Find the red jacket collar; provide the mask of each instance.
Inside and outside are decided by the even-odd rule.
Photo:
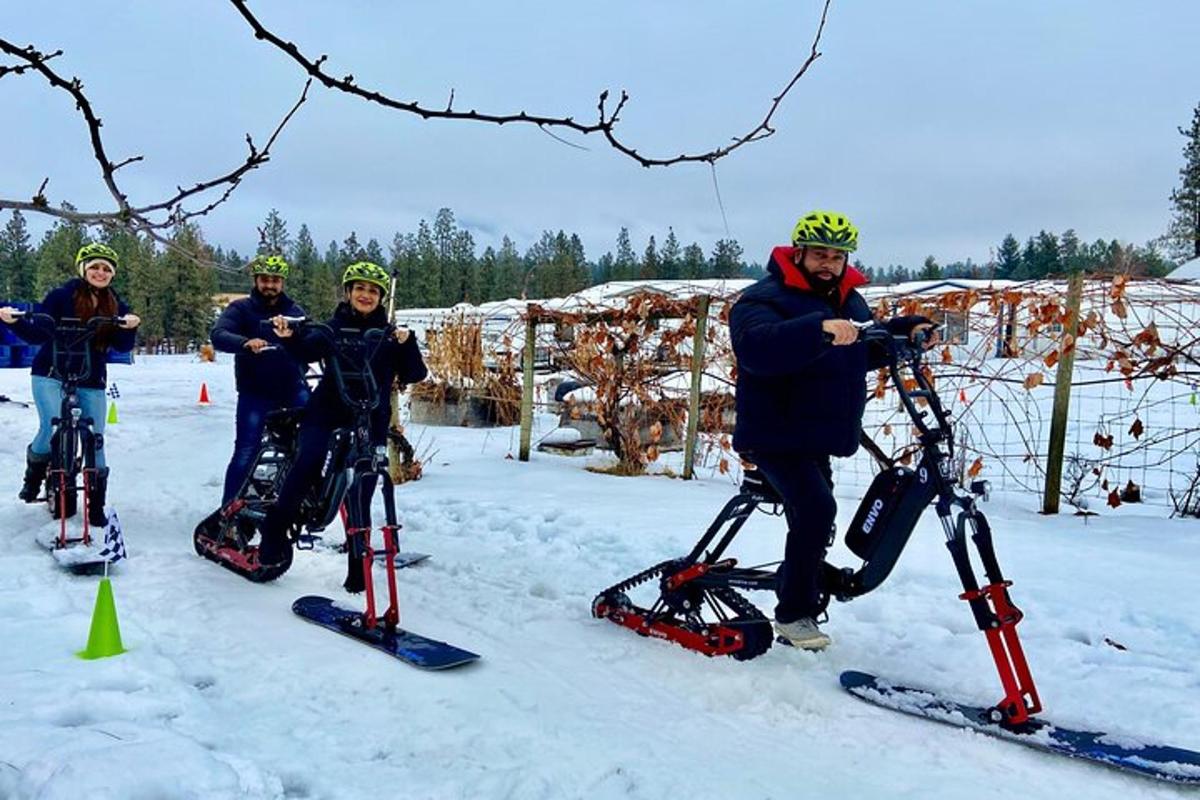
[[[798,248],[786,246],[779,246],[772,249],[771,260],[779,271],[786,286],[809,292],[814,291],[803,273],[794,262],[794,254]],[[857,287],[868,283],[868,278],[855,268],[847,264],[839,287],[840,301],[844,303],[850,292]]]

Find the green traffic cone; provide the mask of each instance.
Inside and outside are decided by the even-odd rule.
[[[107,424],[118,424],[118,415],[116,403],[114,401],[110,403],[107,418]]]
[[[86,648],[76,654],[80,659],[91,660],[122,654],[125,650],[122,644],[111,584],[109,578],[103,577],[100,582],[88,640]]]

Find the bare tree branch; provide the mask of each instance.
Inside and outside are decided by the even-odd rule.
[[[140,154],[114,163],[108,156],[101,135],[102,122],[84,93],[82,83],[76,76],[68,80],[46,64],[62,50],[45,55],[32,46],[20,47],[0,37],[0,52],[26,63],[16,66],[0,66],[0,76],[34,71],[40,74],[54,87],[70,94],[87,125],[94,159],[100,166],[102,179],[116,206],[116,210],[87,212],[52,206],[45,194],[48,177],[29,201],[0,198],[0,209],[12,209],[48,215],[77,224],[119,227],[145,233],[165,229],[208,213],[227,200],[244,175],[269,161],[271,147],[306,99],[311,79],[306,82],[299,98],[276,127],[261,150],[255,146],[250,136],[246,136],[249,152],[244,162],[224,175],[197,183],[188,189],[178,188],[176,194],[163,201],[134,207],[116,182],[115,171],[144,159]],[[198,195],[222,186],[227,187],[222,195],[197,211],[185,211],[182,204]]]
[[[302,67],[308,75],[328,88],[358,97],[388,108],[417,115],[425,119],[463,120],[495,124],[522,123],[535,125],[547,132],[553,128],[570,130],[585,135],[600,133],[613,148],[636,161],[644,167],[665,166],[688,162],[712,163],[747,144],[764,139],[776,133],[771,124],[773,117],[785,98],[821,54],[818,49],[832,0],[825,0],[819,24],[807,58],[778,95],[774,97],[763,120],[743,135],[733,138],[731,144],[704,152],[661,158],[644,156],[617,136],[615,130],[622,110],[630,98],[624,90],[611,114],[606,111],[607,90],[599,95],[597,122],[585,125],[569,117],[559,117],[521,112],[511,113],[488,113],[475,110],[457,111],[453,109],[454,93],[452,89],[445,108],[441,110],[421,105],[418,101],[401,101],[375,90],[356,85],[352,74],[339,79],[332,76],[323,67],[329,56],[323,54],[314,60],[303,53],[294,43],[284,40],[269,29],[249,10],[247,0],[229,0],[252,29],[256,38],[267,42],[284,53]]]

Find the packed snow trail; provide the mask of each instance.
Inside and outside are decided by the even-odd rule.
[[[234,395],[231,365],[198,365],[186,357],[159,357],[111,370],[120,388],[120,423],[108,429],[113,505],[120,511],[130,557],[112,575],[126,654],[92,663],[73,658],[86,639],[97,580],[61,571],[33,539],[53,522],[42,506],[27,506],[14,499],[34,412],[7,403],[0,408],[0,798],[355,798],[400,791],[413,798],[958,797],[989,787],[1020,787],[1023,797],[1190,798],[1184,790],[1041,754],[865,705],[840,690],[839,672],[859,668],[985,704],[1001,694],[987,649],[965,606],[934,515],[926,515],[888,583],[870,596],[831,609],[832,649],[818,656],[778,647],[750,663],[705,658],[589,617],[589,603],[599,589],[662,559],[685,552],[735,489],[729,479],[618,478],[586,472],[580,460],[537,455],[527,465],[505,457],[516,450],[515,432],[411,427],[410,436],[437,449],[423,480],[397,488],[402,548],[432,553],[430,562],[399,572],[402,624],[482,654],[480,663],[446,673],[422,673],[295,618],[290,602],[307,593],[343,599],[344,558],[333,552],[298,553],[291,571],[271,585],[253,585],[193,554],[190,531],[215,503],[232,444]],[[1011,496],[985,505],[1016,600],[1027,614],[1020,631],[1048,713],[1058,722],[1200,748],[1200,627],[1193,597],[1200,545],[1196,521],[1165,520],[1130,506],[1090,520],[1039,517],[1030,498]],[[782,521],[758,514],[739,538],[736,555],[750,565],[777,559],[782,551]],[[21,400],[28,395],[27,372],[0,370],[0,392]],[[838,487],[841,523],[853,516],[855,486]],[[196,407],[200,381],[207,382],[213,406]],[[751,598],[770,613],[772,597],[757,593]]]

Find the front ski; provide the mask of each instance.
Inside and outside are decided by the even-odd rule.
[[[413,551],[396,552],[393,562],[396,569],[401,569],[418,565],[429,559],[432,555]],[[374,556],[376,563],[383,564],[386,560],[386,553],[383,551],[375,551]]]
[[[383,623],[369,628],[364,623],[364,615],[360,612],[339,607],[329,598],[309,595],[297,599],[292,606],[293,612],[312,623],[355,639],[415,667],[428,670],[442,670],[464,665],[478,660],[480,656],[444,642],[428,638],[400,628],[388,629]]]
[[[1139,742],[1126,737],[1064,728],[1035,718],[1016,726],[1008,726],[992,721],[996,715],[993,709],[953,701],[930,691],[902,686],[863,672],[845,671],[840,677],[842,687],[861,699],[893,710],[1009,740],[1035,749],[1093,762],[1169,782],[1200,786],[1200,752],[1168,746]]]
[[[100,555],[101,548],[94,545],[84,545],[78,542],[74,542],[64,547],[58,547],[53,543],[46,546],[57,564],[74,575],[100,575],[104,573],[105,567],[110,562],[107,558]]]

